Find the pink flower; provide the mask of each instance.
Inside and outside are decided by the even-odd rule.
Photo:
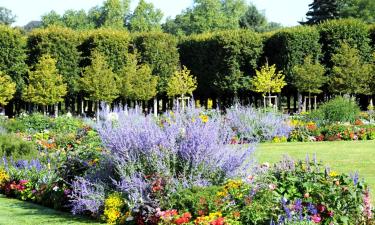
[[[276,189],[276,185],[274,184],[270,184],[269,187],[270,190],[272,191]]]
[[[326,209],[326,207],[324,205],[320,204],[317,206],[317,210],[320,212],[324,212]]]
[[[316,214],[318,215],[315,215],[311,216],[311,220],[315,223],[320,223],[322,219],[321,219],[320,215]]]

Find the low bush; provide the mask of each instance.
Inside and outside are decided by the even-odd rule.
[[[13,134],[0,134],[0,156],[10,157],[11,156],[14,160],[23,159],[30,159],[37,156],[38,152],[37,148],[35,144],[35,143],[23,140],[22,139],[22,138]]]
[[[319,109],[313,112],[309,116],[309,118],[319,124],[330,124],[339,122],[344,123],[354,123],[358,117],[360,113],[360,109],[358,105],[355,101],[340,96],[334,98],[320,106]]]

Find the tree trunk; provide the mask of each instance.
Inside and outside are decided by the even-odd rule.
[[[46,116],[47,114],[47,108],[44,104],[43,106],[43,115]]]
[[[96,119],[98,123],[100,118],[100,116],[99,118],[100,106],[100,101],[97,101],[96,104]]]
[[[301,95],[298,91],[298,113],[301,113],[302,109],[302,96],[303,98],[302,93]]]
[[[58,116],[58,111],[59,111],[58,107],[58,103],[57,102],[54,106],[54,115],[56,119]]]
[[[309,103],[308,101],[309,105],[308,108],[309,106],[309,112],[311,112],[311,94],[310,91],[308,97],[309,95]]]
[[[157,97],[154,97],[153,101],[154,115],[156,118],[158,115],[158,101]]]

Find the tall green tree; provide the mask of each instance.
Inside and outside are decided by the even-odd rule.
[[[293,83],[294,85],[300,93],[308,93],[309,97],[309,109],[311,109],[311,93],[317,94],[322,92],[321,88],[326,81],[326,77],[324,76],[325,72],[325,67],[318,62],[318,60],[313,60],[312,56],[310,55],[304,59],[304,63],[301,65],[297,65],[292,69],[293,77]]]
[[[368,23],[374,23],[375,21],[375,1],[371,0],[341,0],[340,13],[340,17],[343,18],[358,18]]]
[[[240,27],[243,28],[258,30],[258,29],[267,25],[267,20],[264,14],[259,11],[255,5],[251,4],[250,4],[247,9],[246,13],[241,17],[239,23],[240,23]]]
[[[313,0],[313,1],[309,6],[309,10],[306,14],[307,19],[305,22],[301,22],[299,23],[309,25],[318,24],[327,20],[334,19],[336,19],[340,17],[340,0]]]
[[[101,9],[100,22],[101,26],[115,28],[123,28],[125,25],[125,21],[126,17],[129,13],[130,7],[130,0],[106,0],[103,5]]]
[[[0,24],[10,25],[14,23],[16,21],[16,17],[17,16],[13,15],[12,11],[4,7],[0,7]]]
[[[13,98],[14,94],[16,91],[16,84],[12,81],[11,77],[7,75],[0,71],[0,106],[4,106],[8,104],[11,99]]]
[[[34,70],[30,71],[29,72],[28,86],[24,89],[23,93],[23,97],[25,101],[33,103],[39,105],[43,106],[43,110],[46,112],[45,106],[53,105],[63,101],[65,96],[67,92],[67,85],[63,83],[63,78],[58,72],[56,65],[56,61],[50,55],[46,54],[41,57],[39,61],[35,66]],[[57,116],[57,111],[55,106],[55,112]]]
[[[128,23],[128,27],[130,31],[135,32],[139,32],[160,31],[161,29],[161,21],[163,17],[163,12],[159,9],[155,9],[154,5],[152,3],[148,3],[144,0],[140,0],[137,6],[132,14],[129,19]]]
[[[187,9],[183,12],[175,17],[175,19],[168,19],[164,25],[163,24],[163,29],[167,32],[174,34],[196,34],[213,31],[239,28],[239,21],[241,17],[245,14],[247,7],[245,1],[241,0],[194,0],[193,7]]]
[[[344,42],[343,42],[340,47],[337,51],[332,57],[333,66],[329,83],[330,88],[332,92],[343,94],[369,94],[370,92],[368,84],[371,75],[371,70],[372,64],[364,62],[360,55],[359,50],[355,48]]]
[[[105,57],[97,51],[94,51],[91,56],[91,65],[87,66],[84,70],[82,76],[80,80],[80,84],[81,90],[87,94],[87,98],[97,103],[97,119],[99,119],[99,110],[100,102],[104,101],[104,102],[108,104],[110,103],[119,96],[118,86],[116,81],[116,77],[111,68],[109,67]]]
[[[42,25],[43,27],[56,26],[65,26],[64,21],[63,23],[61,15],[56,12],[56,11],[53,10],[48,13],[42,16]]]
[[[136,54],[129,54],[127,62],[125,66],[121,72],[120,70],[119,76],[121,84],[120,89],[120,94],[123,98],[136,101],[140,100],[143,101],[147,101],[151,99],[156,96],[157,92],[157,83],[158,79],[156,76],[152,75],[152,71],[150,67],[146,64],[138,65],[137,55]]]
[[[79,11],[73,10],[68,10],[66,11],[65,11],[62,17],[62,20],[65,26],[74,30],[83,30],[94,29],[95,27],[95,21],[91,20],[84,10],[77,10]]]

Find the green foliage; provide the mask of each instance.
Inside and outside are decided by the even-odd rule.
[[[52,26],[45,29],[34,29],[28,36],[28,41],[27,45],[28,49],[28,64],[34,67],[42,55],[48,54],[56,60],[56,66],[60,74],[62,75],[64,83],[68,84],[68,95],[75,95],[78,91],[78,87],[77,83],[79,78],[80,70],[79,64],[80,58],[80,54],[77,48],[79,44],[79,37],[78,33],[70,29],[60,27]]]
[[[330,81],[329,84],[332,91],[336,93],[357,94],[372,94],[371,86],[369,85],[370,81],[370,77],[372,74],[372,65],[368,63],[364,63],[360,58],[359,51],[355,48],[350,47],[347,43],[342,43],[341,47],[337,51],[337,53],[332,56],[333,67],[331,73]]]
[[[307,56],[304,61],[305,62],[301,65],[296,65],[293,69],[293,75],[294,81],[293,83],[296,87],[299,92],[316,93],[320,93],[322,89],[320,89],[325,82],[326,81],[326,77],[324,76],[325,72],[325,68],[316,60],[313,60],[311,56]]]
[[[20,137],[13,134],[0,134],[0,155],[3,156],[7,157],[11,157],[15,160],[26,159],[31,159],[38,155],[38,151],[36,146],[35,143],[28,141],[22,140]]]
[[[347,99],[339,96],[323,104],[315,111],[309,117],[316,120],[320,123],[327,124],[339,122],[354,122],[358,116],[360,112],[359,106],[353,100]]]
[[[264,14],[259,11],[254,4],[250,4],[247,9],[246,13],[240,18],[239,23],[241,28],[250,29],[251,29],[257,32],[266,32],[279,29],[281,28],[281,25],[277,23],[273,22],[268,22]]]
[[[323,62],[328,68],[332,68],[332,55],[335,54],[338,49],[340,49],[342,43],[345,42],[350,46],[354,47],[358,49],[362,60],[368,62],[371,58],[371,51],[369,35],[368,30],[368,26],[363,22],[359,20],[351,19],[343,19],[341,20],[331,20],[323,23],[318,26],[318,29],[320,33],[320,41],[322,44],[322,49],[324,49],[324,55]]]
[[[88,99],[98,102],[101,101],[105,101],[106,103],[110,103],[117,98],[119,93],[116,82],[115,75],[112,70],[107,63],[106,59],[103,55],[96,51],[92,53],[91,65],[86,67],[83,72],[82,76],[80,80],[80,85],[81,89],[87,94]]]
[[[327,20],[335,19],[339,18],[340,14],[340,4],[339,0],[313,0],[313,3],[309,4],[309,10],[306,15],[307,17],[307,21],[305,22],[301,22],[301,24],[305,24],[309,25],[318,24]]]
[[[25,49],[26,41],[20,30],[9,27],[10,26],[0,25],[0,44],[1,48],[0,55],[0,71],[1,71],[10,76],[17,86],[17,93],[16,97],[19,98],[24,85],[24,76],[27,71],[27,66],[25,62],[26,57],[26,53]]]
[[[175,34],[197,34],[207,32],[230,29],[235,29],[239,28],[239,21],[241,17],[245,14],[246,10],[246,2],[242,0],[226,0],[222,1],[218,0],[194,0],[193,8],[189,8],[180,14],[176,16],[175,20],[169,20],[163,25],[164,30],[170,33]]]
[[[12,11],[4,7],[0,7],[0,24],[9,25],[10,25],[16,21],[16,16],[12,14]]]
[[[9,76],[0,71],[0,85],[1,83],[0,90],[0,105],[7,105],[9,101],[13,98],[13,96],[16,91],[16,85]]]
[[[101,26],[114,28],[118,29],[122,29],[124,27],[125,19],[126,15],[129,13],[130,1],[131,0],[106,0],[103,5],[101,9],[100,22]]]
[[[151,68],[146,64],[138,65],[137,58],[137,54],[129,54],[127,63],[124,68],[120,71],[119,76],[121,84],[120,90],[120,94],[123,98],[133,100],[143,100],[147,101],[156,96],[157,92],[157,82],[158,78],[152,75]]]
[[[44,106],[51,105],[58,103],[62,101],[67,92],[67,85],[63,82],[63,78],[58,72],[56,65],[56,61],[50,55],[46,54],[47,55],[42,55],[39,61],[35,66],[34,70],[29,72],[29,82],[28,86],[24,89],[23,93],[23,97],[26,101],[30,102]]]
[[[170,97],[180,96],[183,97],[186,95],[192,95],[193,91],[197,88],[197,83],[196,78],[191,75],[189,70],[184,66],[183,65],[183,69],[179,71],[176,71],[172,77],[170,79],[168,83],[167,94]]]
[[[198,88],[196,93],[198,96],[207,97],[215,95],[220,95],[224,93],[232,94],[237,91],[245,89],[243,83],[245,78],[243,74],[253,74],[263,50],[262,38],[257,34],[248,30],[231,30],[221,32],[193,35],[182,39],[179,46],[181,60],[181,64],[187,66],[197,78],[198,84]]]
[[[371,0],[342,0],[340,8],[340,17],[343,18],[358,18],[368,23],[372,23],[375,22],[375,2]]]
[[[158,85],[157,89],[159,94],[165,94],[169,78],[175,71],[179,63],[179,55],[177,47],[177,38],[171,35],[159,32],[151,32],[145,33],[134,34],[132,44],[140,55],[139,64],[147,64],[150,66],[153,75],[158,76]]]
[[[318,31],[315,27],[299,26],[300,27],[289,28],[283,29],[272,34],[268,34],[271,36],[265,38],[265,56],[268,60],[270,64],[276,64],[278,69],[284,71],[287,83],[292,83],[294,80],[292,71],[295,66],[303,64],[303,60],[308,56],[310,56],[314,59],[319,59],[321,52],[321,46],[319,42],[320,37]]]
[[[114,70],[112,71],[116,73],[124,67],[127,59],[128,50],[130,41],[130,37],[128,32],[120,30],[107,29],[101,28],[103,29],[92,30],[88,32],[83,34],[83,43],[78,47],[82,54],[83,59],[80,66],[83,67],[89,66],[91,63],[91,52],[98,51],[106,57],[108,65]]]
[[[268,63],[264,66],[262,66],[260,70],[256,70],[256,75],[255,77],[251,79],[250,89],[256,92],[261,93],[262,93],[264,97],[267,93],[271,96],[271,93],[280,93],[282,89],[286,84],[285,80],[284,82],[285,77],[286,76],[282,74],[282,71],[277,71],[276,67],[275,65],[269,66]]]
[[[152,3],[148,3],[144,0],[140,0],[137,6],[132,14],[129,19],[129,30],[133,32],[141,32],[160,31],[161,27],[160,23],[163,17],[163,13],[159,9],[155,9],[153,4]]]

